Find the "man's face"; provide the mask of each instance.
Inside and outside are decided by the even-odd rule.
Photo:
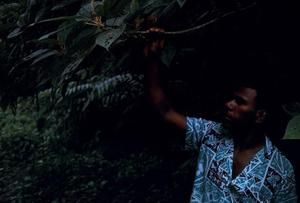
[[[232,127],[244,127],[251,126],[255,124],[256,118],[256,99],[257,93],[255,89],[244,87],[242,87],[238,89],[238,90],[234,92],[232,96],[229,100],[225,102],[225,106],[224,121],[225,126]]]

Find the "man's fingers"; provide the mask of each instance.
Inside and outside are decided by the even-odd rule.
[[[155,52],[159,49],[160,49],[159,45],[159,43],[160,45],[159,40],[156,40],[152,42],[150,48],[151,51],[154,52]]]
[[[144,52],[145,56],[147,56],[153,53],[159,53],[164,47],[165,41],[163,37],[164,29],[155,27],[153,27],[146,31],[149,33],[149,40],[145,47],[144,48]]]
[[[150,53],[158,53],[164,48],[165,40],[155,40],[145,46],[144,48],[144,52],[147,57]]]
[[[165,44],[165,40],[163,39],[159,41],[159,47],[160,49],[164,48]]]
[[[166,31],[164,29],[160,28],[153,27],[151,28],[148,30],[146,30],[150,33],[160,33],[162,34]]]

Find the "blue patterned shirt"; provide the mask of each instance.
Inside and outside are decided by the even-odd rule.
[[[265,145],[254,157],[238,176],[232,178],[233,153],[234,147],[232,139],[220,123],[199,118],[193,118],[187,117],[186,149],[193,149],[199,151],[198,161],[191,200],[190,203],[209,202],[281,202],[297,202],[296,188],[293,168],[291,164],[279,151],[276,147],[272,145],[271,141],[266,137]]]

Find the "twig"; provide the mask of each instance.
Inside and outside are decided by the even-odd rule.
[[[254,3],[248,6],[238,10],[239,11],[234,11],[228,12],[224,14],[209,21],[202,24],[188,29],[177,31],[167,31],[160,34],[167,35],[177,35],[184,34],[195,31],[199,30],[221,19],[226,17],[237,13],[248,9],[253,7],[256,5],[255,1]],[[148,34],[151,32],[148,30],[144,31],[137,31],[129,32],[126,34],[130,34],[143,35]]]

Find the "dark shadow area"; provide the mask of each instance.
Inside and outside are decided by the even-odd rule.
[[[300,193],[300,172],[300,158],[298,154],[296,153],[295,153],[297,149],[299,149],[300,144],[300,140],[283,140],[277,145],[278,147],[283,153],[291,162],[294,167],[296,179],[296,183],[297,191],[298,197]]]

